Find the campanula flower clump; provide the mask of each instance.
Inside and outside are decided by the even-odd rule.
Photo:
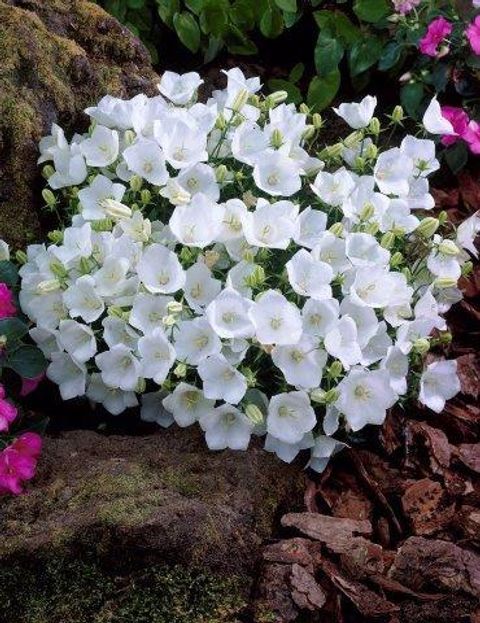
[[[469,259],[480,220],[476,214],[456,229],[445,218],[428,215],[434,204],[427,178],[439,168],[433,140],[407,135],[392,147],[383,138],[403,121],[403,112],[398,106],[383,127],[375,115],[376,98],[339,106],[335,112],[344,119],[347,136],[332,145],[324,145],[321,116],[285,103],[285,92],[262,96],[259,78],[246,78],[238,68],[224,72],[227,84],[204,103],[197,102],[198,74],[163,74],[157,97],[138,96],[126,101],[107,96],[86,111],[92,122],[89,132],[68,140],[57,125],[41,143],[41,160],[48,183],[43,195],[48,206],[71,214],[71,223],[62,231],[50,232],[51,245],[30,245],[22,268],[21,307],[34,324],[30,334],[50,362],[46,375],[58,385],[65,400],[84,395],[116,415],[140,403],[142,418],[167,426],[200,424],[210,449],[247,449],[252,435],[265,435],[265,448],[289,462],[304,448],[311,451],[310,467],[323,469],[327,461],[347,440],[345,433],[383,422],[389,408],[413,395],[437,413],[459,390],[455,361],[431,360],[422,372],[424,358],[429,349],[449,339],[443,314],[462,297],[457,280],[470,269]],[[446,135],[444,119],[431,114]]]

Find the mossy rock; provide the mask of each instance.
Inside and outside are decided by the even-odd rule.
[[[121,97],[130,97],[140,92],[154,94],[158,77],[152,69],[149,54],[140,41],[98,6],[85,0],[0,0],[0,236],[16,247],[36,239],[40,236],[41,178],[37,164],[39,139],[50,130],[52,122],[57,122],[69,132],[84,129],[86,120],[83,110],[107,93]]]
[[[280,516],[286,511],[302,509],[303,475],[300,466],[283,464],[253,441],[247,452],[208,452],[201,432],[192,427],[184,430],[173,427],[157,434],[141,436],[107,436],[88,431],[66,432],[55,438],[47,437],[37,478],[25,496],[1,500],[0,512],[0,604],[9,603],[13,612],[19,612],[19,595],[26,591],[29,604],[17,618],[7,618],[8,623],[106,622],[211,623],[235,621],[246,603],[257,570],[263,543],[274,534]],[[83,590],[77,587],[84,575],[96,588]],[[9,597],[14,576],[22,580],[14,597]],[[61,610],[62,596],[69,605],[68,615]],[[53,581],[54,572],[65,578],[61,583]],[[189,591],[208,602],[192,598]]]

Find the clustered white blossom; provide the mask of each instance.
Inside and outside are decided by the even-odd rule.
[[[227,86],[199,104],[196,92],[202,81],[197,74],[164,73],[156,97],[140,95],[126,101],[108,96],[86,111],[93,121],[88,133],[68,141],[58,126],[40,143],[41,159],[50,188],[43,192],[49,206],[68,204],[74,213],[70,227],[50,234],[52,245],[30,245],[22,272],[21,306],[35,325],[30,334],[50,361],[47,376],[58,384],[64,400],[85,395],[115,415],[141,402],[143,418],[168,427],[174,420],[182,428],[199,422],[210,449],[246,449],[253,434],[266,435],[264,448],[291,462],[302,449],[311,449],[310,467],[320,470],[344,444],[332,435],[384,422],[387,410],[413,390],[424,404],[438,413],[459,390],[455,361],[434,361],[419,376],[424,354],[447,335],[443,314],[462,297],[456,283],[466,268],[480,220],[475,215],[457,228],[424,213],[434,206],[427,176],[439,168],[433,141],[408,135],[396,147],[381,147],[384,133],[374,115],[376,99],[368,97],[358,104],[342,104],[336,111],[355,131],[335,145],[322,146],[322,118],[285,102],[282,91],[263,98],[259,78],[246,78],[239,69],[226,70]]]

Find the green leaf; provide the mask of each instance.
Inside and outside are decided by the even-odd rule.
[[[353,9],[355,13],[360,20],[372,23],[375,23],[380,21],[393,11],[387,0],[356,0]]]
[[[199,50],[201,33],[197,22],[191,13],[184,11],[185,12],[175,14],[173,18],[173,24],[178,36],[180,40],[192,53],[196,53]]]
[[[422,83],[418,82],[409,83],[402,87],[400,94],[401,103],[409,116],[416,118],[418,114],[418,111],[424,95],[424,88]]]
[[[340,41],[321,32],[320,31],[314,53],[314,60],[318,75],[325,77],[338,67],[344,53],[344,49]]]
[[[24,345],[15,350],[11,353],[9,353],[5,361],[5,365],[14,371],[23,378],[34,378],[40,375],[46,369],[47,363],[41,351],[33,345]]]
[[[126,3],[129,9],[137,10],[143,8],[145,4],[145,0],[127,0],[127,2]]]
[[[188,9],[193,13],[198,16],[201,12],[203,8],[205,3],[204,0],[185,0],[185,4]]]
[[[280,79],[272,79],[268,81],[268,86],[271,91],[275,91],[282,90],[286,91],[288,94],[287,104],[288,103],[300,104],[303,100],[302,94],[300,90],[296,85],[289,81]]]
[[[332,101],[337,93],[340,86],[341,78],[340,72],[337,67],[331,73],[326,76],[322,77],[315,76],[310,83],[307,96],[307,104],[313,109],[320,111],[329,105]]]
[[[16,317],[6,318],[0,319],[0,335],[5,335],[7,338],[7,347],[13,342],[19,341],[21,339],[28,333],[28,326]]]
[[[216,37],[221,37],[226,31],[228,24],[228,2],[219,1],[217,0],[213,1],[204,2],[204,8],[201,13],[200,18],[200,24],[202,31],[207,34],[211,34]]]
[[[162,21],[166,24],[171,27],[173,26],[173,18],[175,14],[179,12],[180,8],[180,4],[179,0],[156,0],[157,7],[157,11]]]
[[[0,283],[4,283],[8,286],[11,287],[16,285],[18,281],[18,272],[16,268],[13,263],[7,260],[2,260],[0,263]]]
[[[464,168],[468,161],[468,150],[465,143],[459,140],[455,145],[446,149],[444,153],[446,162],[454,174],[457,174],[460,170]]]
[[[251,0],[237,0],[231,7],[229,11],[229,19],[244,32],[241,33],[245,36],[245,33],[251,31],[255,26],[255,8],[252,4]]]
[[[289,77],[289,81],[292,83],[296,83],[300,80],[304,73],[305,67],[303,63],[297,63],[292,69],[290,72]]]
[[[378,67],[382,71],[386,71],[390,69],[396,65],[399,61],[401,57],[402,48],[397,42],[393,41],[387,44],[383,50],[380,58]]]
[[[284,11],[294,13],[297,11],[297,1],[295,0],[275,0],[275,4],[276,4],[278,8]]]
[[[224,46],[224,42],[221,38],[217,38],[210,35],[207,48],[204,55],[204,62],[207,63],[211,62],[218,54],[223,47]]]
[[[353,45],[350,51],[349,62],[351,75],[356,76],[364,72],[375,64],[380,58],[382,47],[380,40],[374,37],[370,37],[361,40]]]
[[[260,28],[261,32],[265,37],[270,38],[275,38],[279,36],[283,31],[284,23],[282,15],[279,9],[273,7],[269,7],[267,11],[265,11],[260,21]]]
[[[229,36],[227,40],[227,46],[229,51],[234,54],[249,55],[256,54],[258,51],[257,47],[254,42],[249,39],[237,26],[230,22],[230,32],[232,37]]]

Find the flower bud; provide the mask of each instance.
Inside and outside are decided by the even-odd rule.
[[[257,108],[261,107],[260,106],[260,97],[256,94],[249,94],[248,101],[249,104]]]
[[[405,118],[403,107],[399,105],[396,105],[392,112],[391,118],[393,122],[400,125]]]
[[[440,277],[436,279],[435,278],[434,284],[437,288],[441,289],[445,289],[449,288],[454,287],[457,285],[457,279],[448,277]]]
[[[248,191],[247,191],[243,194],[242,199],[245,204],[248,208],[253,207],[257,204],[257,199],[249,189]]]
[[[427,353],[430,349],[430,343],[428,339],[426,338],[418,338],[418,339],[414,341],[412,347],[413,351],[421,355],[423,355]]]
[[[135,388],[135,392],[139,394],[143,394],[145,392],[146,388],[146,380],[143,378],[139,378],[137,384]]]
[[[438,215],[438,219],[440,223],[440,225],[444,225],[447,222],[448,218],[448,213],[444,210],[442,210]]]
[[[391,256],[390,261],[390,267],[395,268],[401,265],[404,259],[404,258],[401,252],[397,251]]]
[[[101,207],[104,209],[106,214],[113,219],[119,220],[126,219],[130,218],[132,215],[132,211],[129,207],[122,203],[110,198],[108,198],[101,201],[100,202]]]
[[[63,241],[63,232],[59,230],[54,230],[49,232],[47,236],[49,240],[55,244],[61,244]]]
[[[381,239],[380,244],[383,248],[387,249],[391,249],[393,246],[395,242],[395,234],[391,231],[389,231],[384,234]]]
[[[335,388],[331,388],[333,389],[328,390],[325,395],[325,403],[327,404],[331,404],[335,402],[338,399],[339,395],[339,391]]]
[[[246,406],[245,410],[245,414],[252,423],[257,426],[263,424],[264,420],[264,415],[258,406],[252,403],[251,403]]]
[[[42,176],[46,179],[48,180],[55,172],[55,170],[53,166],[49,164],[47,165],[45,165],[42,170]]]
[[[326,400],[325,401],[326,394],[325,390],[321,389],[322,388],[318,388],[313,390],[312,390],[310,394],[310,398],[312,402],[320,404],[325,404]]]
[[[452,240],[444,239],[438,246],[439,252],[443,255],[451,256],[455,256],[459,254],[460,250]]]
[[[275,128],[272,133],[271,138],[271,145],[272,147],[277,149],[281,147],[283,143],[283,137],[281,131],[277,128]]]
[[[42,197],[47,205],[47,206],[51,207],[55,206],[56,202],[56,198],[54,194],[50,189],[46,188],[42,190]]]
[[[108,316],[123,319],[123,311],[121,307],[115,306],[109,306],[107,310],[107,314]]]
[[[220,259],[220,255],[217,251],[213,250],[207,250],[204,255],[205,259],[205,265],[209,268],[211,269],[218,261]]]
[[[431,238],[437,230],[439,226],[439,220],[433,217],[425,217],[420,223],[417,227],[415,231],[418,234],[426,238]]]
[[[125,131],[124,135],[124,139],[125,143],[127,146],[131,145],[135,141],[136,135],[134,131],[130,129]]]
[[[362,141],[363,137],[363,133],[357,130],[353,132],[346,137],[343,142],[344,146],[350,149],[355,147]]]
[[[370,122],[368,128],[371,133],[376,136],[379,135],[381,128],[379,119],[377,117],[373,117]]]
[[[180,363],[174,368],[173,373],[177,378],[183,378],[186,376],[187,372],[187,365],[184,363]]]
[[[412,274],[410,269],[406,266],[401,269],[401,273],[406,277],[407,281],[410,281],[412,278]]]
[[[111,231],[113,226],[112,220],[107,218],[96,221],[93,221],[91,224],[92,230],[96,232],[102,232]]]
[[[299,107],[299,111],[303,114],[308,115],[310,114],[310,109],[306,104],[302,102]]]
[[[61,263],[57,261],[53,261],[49,266],[54,275],[60,279],[64,279],[68,276],[68,272],[65,267]]]
[[[314,137],[316,132],[316,128],[312,125],[307,125],[302,135],[302,138],[306,141],[310,140]]]
[[[373,143],[369,143],[366,147],[364,153],[365,157],[370,160],[374,160],[377,158],[378,154],[378,147]]]
[[[268,95],[267,100],[269,100],[275,105],[283,103],[288,97],[288,93],[286,91],[282,90],[278,90]]]
[[[223,131],[226,127],[227,123],[223,113],[220,113],[217,117],[215,124],[215,128],[220,130]]]
[[[335,379],[339,377],[342,373],[343,369],[343,365],[342,364],[339,360],[335,360],[331,365],[329,368],[328,373],[331,378]]]
[[[15,257],[16,259],[19,264],[22,265],[26,264],[28,262],[28,258],[25,252],[18,250],[17,252],[16,250]]]
[[[216,181],[219,183],[223,183],[225,180],[227,176],[228,172],[228,168],[223,163],[216,168],[215,173]]]
[[[56,279],[51,279],[49,280],[45,280],[39,283],[36,288],[37,293],[41,295],[51,293],[59,290],[61,286],[60,287],[60,282]]]
[[[362,209],[359,215],[360,220],[365,221],[369,220],[374,214],[375,210],[374,206],[370,203],[366,203]]]
[[[168,314],[162,318],[162,322],[165,327],[170,327],[174,326],[177,322],[177,320],[176,316],[172,314]]]
[[[84,257],[83,256],[80,260],[79,265],[80,271],[83,275],[88,274],[91,272],[91,267],[90,263],[88,259]]]
[[[360,156],[356,156],[353,165],[354,169],[356,169],[360,171],[363,171],[365,167],[366,163],[366,159]]]
[[[343,233],[344,227],[343,229],[343,224],[339,222],[335,222],[329,229],[329,231],[337,237],[341,237]]]
[[[322,116],[318,113],[314,113],[312,117],[312,122],[315,128],[315,129],[320,130],[323,126],[323,121]]]
[[[246,89],[241,89],[237,94],[234,99],[232,106],[232,110],[236,112],[240,111],[247,102],[248,101],[249,93]]]
[[[471,275],[473,271],[473,265],[472,261],[467,261],[462,265],[461,270],[461,275],[465,277]]]
[[[144,205],[149,203],[151,200],[152,195],[151,194],[150,190],[146,189],[142,190],[140,195],[141,199],[141,201]]]
[[[365,229],[365,233],[368,233],[374,236],[375,235],[378,233],[379,229],[379,224],[376,222],[370,222]]]
[[[143,179],[139,176],[137,175],[133,175],[129,182],[130,188],[135,192],[139,192],[142,187],[143,183]]]
[[[447,345],[451,343],[453,338],[452,339],[452,334],[448,331],[441,331],[439,335],[439,339],[441,344]]]
[[[403,74],[402,74],[399,79],[399,82],[404,83],[409,82],[412,80],[412,76],[413,77],[411,72],[407,72]]]
[[[181,302],[175,301],[170,301],[167,305],[167,311],[171,314],[176,314],[181,313],[183,309],[183,305]]]

